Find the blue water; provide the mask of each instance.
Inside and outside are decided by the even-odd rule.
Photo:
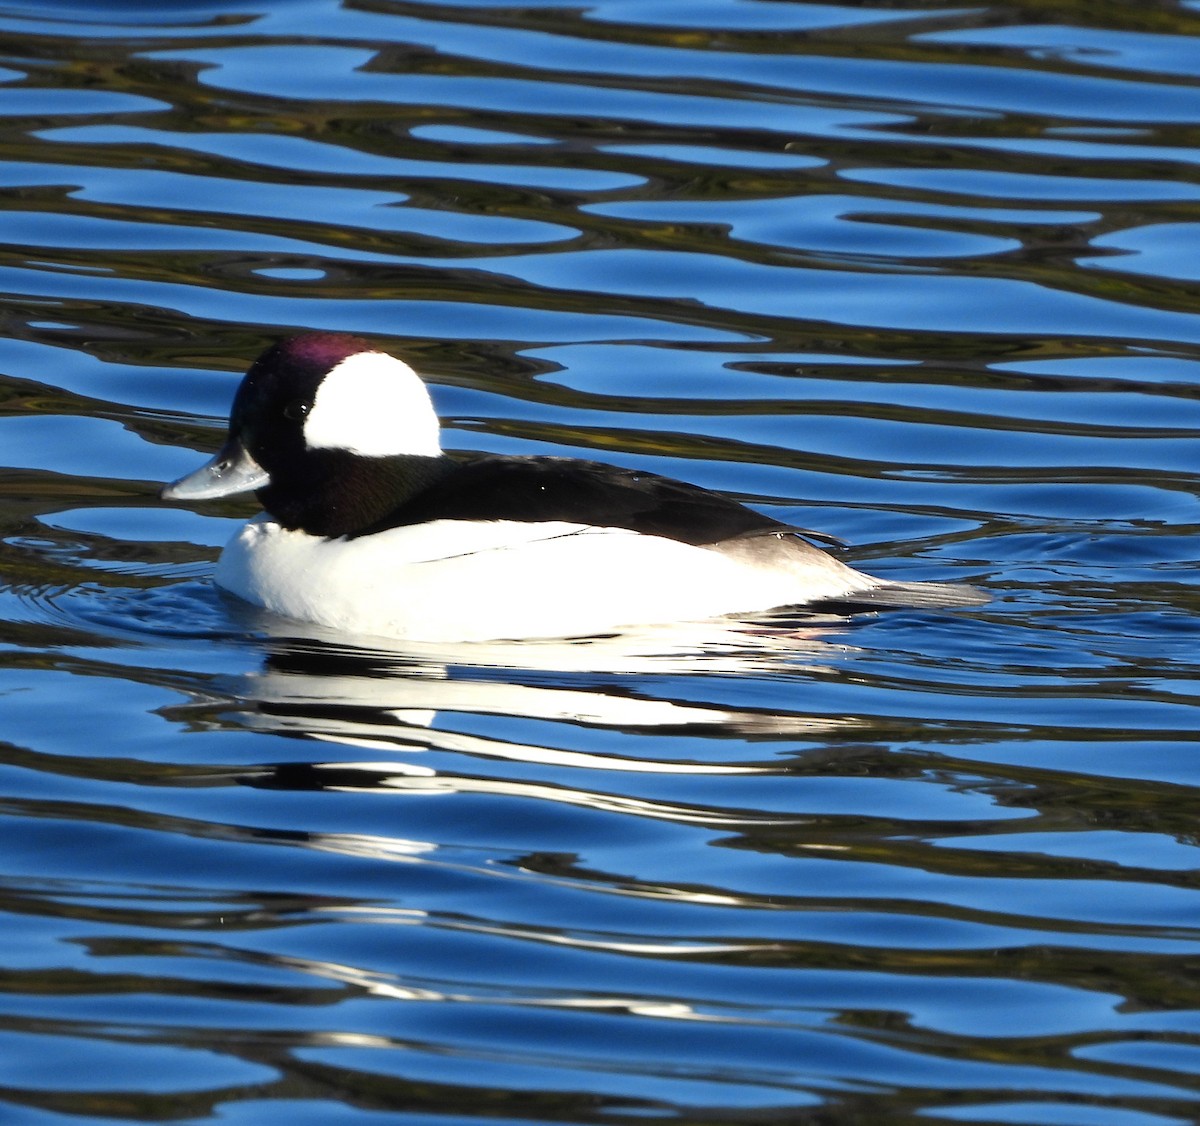
[[[521,0],[207,0],[99,5],[0,0],[0,1122],[19,1126],[151,1122],[335,1126],[377,1123],[982,1123],[1111,1126],[1188,1124],[1200,1113],[1200,755],[1197,700],[1200,384],[1200,3],[997,6],[807,4],[780,0]],[[587,642],[388,647],[270,618],[219,594],[208,581],[219,547],[253,507],[163,504],[156,490],[215,448],[239,373],[266,343],[297,327],[367,333],[426,373],[454,448],[592,456],[684,477],[848,541],[851,562],[886,577],[977,582],[993,596],[982,609],[770,622],[717,639],[685,629]]]

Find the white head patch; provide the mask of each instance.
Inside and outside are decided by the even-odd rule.
[[[302,431],[308,448],[339,448],[364,456],[381,457],[401,454],[435,456],[441,452],[439,423],[426,387],[409,365],[383,352],[362,352],[351,355],[334,366],[321,382]]]

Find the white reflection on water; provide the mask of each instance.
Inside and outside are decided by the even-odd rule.
[[[656,678],[702,674],[713,676],[784,674],[818,666],[826,646],[819,626],[771,625],[771,619],[682,623],[571,640],[466,644],[400,643],[387,647],[357,648],[318,628],[261,615],[258,620],[276,633],[262,670],[227,686],[232,697],[246,704],[236,711],[246,726],[366,747],[390,749],[426,746],[483,756],[565,766],[670,773],[747,773],[759,768],[646,760],[500,740],[436,727],[446,713],[547,721],[616,729],[701,728],[730,735],[811,736],[854,727],[852,719],[731,708],[651,695]],[[573,677],[568,687],[521,678],[521,674],[540,672],[604,675]]]

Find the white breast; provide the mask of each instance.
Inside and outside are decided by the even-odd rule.
[[[241,529],[223,552],[215,577],[219,585],[248,601],[285,616],[318,623],[346,632],[425,641],[448,641],[577,636],[611,630],[619,626],[703,619],[842,595],[877,583],[821,552],[788,571],[732,559],[716,551],[624,530],[557,522],[540,523],[440,521],[347,540],[328,540],[284,529],[263,515]]]

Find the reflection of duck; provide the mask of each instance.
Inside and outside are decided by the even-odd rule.
[[[414,795],[473,793],[515,797],[669,820],[723,826],[772,820],[771,816],[662,800],[653,776],[774,775],[780,767],[771,760],[745,761],[746,741],[782,741],[793,751],[797,741],[857,730],[856,719],[773,711],[724,702],[722,695],[739,696],[755,674],[776,677],[801,668],[811,669],[827,646],[811,633],[727,635],[725,651],[696,648],[695,639],[711,644],[709,636],[679,626],[574,642],[535,641],[517,645],[397,643],[388,648],[365,649],[327,640],[319,627],[299,626],[273,640],[265,669],[225,687],[239,703],[222,717],[256,730],[315,739],[330,747],[327,761],[292,761],[252,769],[241,776],[245,784],[264,788],[353,791]],[[355,756],[341,761],[333,756],[335,746]],[[342,842],[321,847],[360,847]]]
[[[544,742],[554,732],[560,744],[575,742],[571,732],[597,727],[623,732],[691,733],[727,738],[805,736],[853,725],[851,720],[750,709],[702,699],[671,699],[657,693],[656,686],[665,679],[687,674],[693,696],[697,685],[712,685],[717,695],[728,673],[738,677],[798,670],[819,660],[825,645],[813,631],[727,631],[720,646],[715,644],[709,626],[684,624],[571,641],[531,641],[516,645],[399,642],[389,648],[361,649],[325,639],[320,628],[292,625],[274,641],[264,671],[237,681],[233,695],[251,705],[240,720],[248,726],[364,748],[390,750],[435,749],[477,757],[639,772],[731,773],[756,768],[671,762],[500,739],[481,733],[471,717],[532,721]],[[286,625],[278,619],[262,623],[268,628]]]
[[[255,490],[267,512],[243,527],[222,553],[216,576],[219,586],[272,611],[353,633],[436,640],[569,636],[640,623],[702,619],[785,606],[839,600],[875,606],[972,604],[982,600],[972,590],[947,584],[886,582],[854,570],[806,540],[815,536],[693,485],[592,462],[554,457],[450,456],[441,452],[438,422],[425,387],[409,366],[352,337],[313,332],[269,348],[250,368],[233,403],[228,442],[207,465],[163,490],[168,499],[199,499]]]

